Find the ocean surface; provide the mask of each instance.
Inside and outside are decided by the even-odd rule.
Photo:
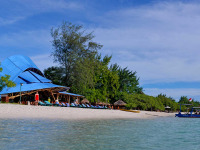
[[[47,120],[29,120],[31,119],[22,120],[0,119],[0,150],[11,150],[15,149],[26,150],[30,149],[53,150],[127,150],[184,150],[186,149],[195,150],[200,148],[200,119],[196,118],[197,119],[167,117],[154,118],[156,119],[140,120],[136,119],[130,120],[99,120],[81,121]]]

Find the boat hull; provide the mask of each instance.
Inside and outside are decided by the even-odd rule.
[[[194,114],[175,114],[175,117],[186,118],[200,118],[200,115]]]

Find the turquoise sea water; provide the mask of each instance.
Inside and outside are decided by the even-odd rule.
[[[178,150],[189,149],[194,150],[200,148],[200,119],[187,119],[171,117],[161,117],[161,118],[142,120],[104,120],[82,121],[44,120],[12,120],[8,119],[0,120],[0,149],[5,150],[18,149],[22,150],[31,149],[42,149],[51,150],[57,149],[72,150],[122,150],[145,150],[149,149],[156,150]]]

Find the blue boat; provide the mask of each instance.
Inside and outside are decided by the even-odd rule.
[[[181,111],[181,105],[192,105],[190,104],[180,104],[180,112],[177,114],[175,114],[175,117],[188,118],[200,118],[200,112],[198,113],[193,111],[196,109],[200,109],[200,107],[192,107],[190,112],[185,113],[187,114],[182,114]]]

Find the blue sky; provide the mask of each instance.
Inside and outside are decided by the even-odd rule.
[[[123,67],[127,67],[132,70],[137,72],[137,74],[140,78],[140,83],[144,88],[144,93],[155,96],[162,93],[172,97],[177,100],[182,96],[188,96],[200,100],[200,7],[200,2],[192,0],[170,0],[166,1],[162,0],[70,0],[10,0],[8,1],[0,0],[0,61],[11,55],[20,54],[29,55],[41,70],[50,66],[54,65],[50,55],[52,51],[50,29],[59,25],[64,21],[68,21],[77,24],[83,25],[88,32],[93,31],[96,36],[94,40],[105,46],[101,51],[102,55],[113,55],[112,63],[117,63]]]

